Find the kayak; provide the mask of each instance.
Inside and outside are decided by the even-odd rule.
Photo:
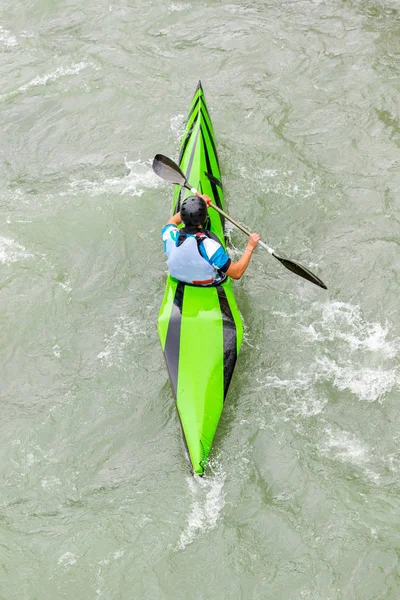
[[[208,458],[241,345],[243,334],[243,324],[233,292],[230,277],[217,286],[201,287],[177,281],[168,275],[164,297],[158,317],[158,329],[160,340],[176,401],[177,408],[193,472],[202,475]],[[200,81],[192,101],[186,126],[180,147],[179,166],[192,186],[211,197],[214,204],[224,210],[222,185],[214,132]],[[216,210],[209,209],[210,221],[207,226],[225,249],[224,220]],[[175,186],[172,208],[172,215],[178,212],[184,199],[193,194],[184,188]],[[207,174],[212,176],[211,182]]]

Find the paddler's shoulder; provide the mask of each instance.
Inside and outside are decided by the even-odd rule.
[[[220,264],[225,264],[228,258],[229,258],[220,242],[219,243],[218,238],[215,239],[206,237],[202,239],[202,245],[205,256],[203,256],[209,260],[216,260],[222,263]]]
[[[168,223],[162,228],[161,233],[163,240],[167,237],[173,237],[174,240],[179,230],[177,226],[173,224]]]

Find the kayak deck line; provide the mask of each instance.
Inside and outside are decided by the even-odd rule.
[[[229,278],[217,286],[201,287],[185,284],[168,276],[163,300],[158,317],[158,330],[161,344],[175,397],[185,443],[190,459],[193,473],[203,474],[239,353],[243,335],[243,325]],[[216,205],[224,209],[223,189],[215,181],[221,182],[221,178],[214,131],[205,100],[203,87],[199,81],[191,103],[187,122],[180,146],[179,165],[188,180],[204,193],[208,194]],[[209,211],[209,228],[225,249],[224,221],[217,211]],[[172,206],[172,214],[178,212],[183,201],[191,192],[176,185]]]

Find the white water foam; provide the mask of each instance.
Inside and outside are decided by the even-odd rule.
[[[77,563],[77,558],[75,554],[71,552],[66,552],[61,556],[60,556],[58,560],[58,564],[64,566],[71,566]]]
[[[341,391],[347,390],[354,394],[362,401],[381,401],[382,396],[398,387],[399,383],[398,372],[396,368],[388,369],[375,369],[358,366],[349,362],[345,364],[339,364],[332,359],[325,356],[316,360],[308,370],[297,374],[293,379],[287,380],[269,376],[260,381],[260,389],[264,388],[285,389],[291,400],[291,405],[287,408],[287,412],[294,412],[303,416],[312,416],[322,412],[327,402],[327,398],[315,390],[315,384],[322,381],[332,381],[334,386]]]
[[[223,489],[226,475],[221,470],[217,470],[212,476],[203,478],[196,476],[187,477],[188,485],[192,501],[191,508],[186,527],[181,534],[176,550],[182,550],[202,534],[214,528],[219,518],[221,511],[225,504],[225,495]]]
[[[319,374],[329,380],[333,380],[333,384],[341,391],[348,390],[352,393],[358,396],[360,400],[372,402],[378,400],[385,394],[398,386],[398,376],[396,367],[388,370],[382,369],[375,369],[364,367],[359,367],[350,363],[343,365],[338,364],[333,360],[325,357],[316,361],[319,366]]]
[[[327,341],[342,340],[347,343],[351,350],[360,349],[384,354],[388,358],[394,358],[400,349],[400,340],[396,339],[391,341],[387,340],[389,333],[389,325],[387,321],[384,326],[377,322],[367,322],[363,317],[361,310],[359,306],[343,302],[335,301],[324,304],[322,315],[322,319],[318,322],[303,329],[316,341]]]
[[[318,446],[321,454],[333,460],[337,460],[344,463],[350,464],[361,469],[367,477],[376,483],[380,480],[380,475],[370,469],[370,464],[372,459],[369,447],[360,440],[356,435],[340,429],[328,425],[325,429],[326,436],[323,442]]]
[[[96,597],[97,599],[109,597],[108,589],[106,585],[107,578],[103,574],[103,568],[122,558],[125,554],[125,550],[118,550],[108,554],[107,557],[99,561],[96,576]]]
[[[285,196],[295,201],[299,199],[306,199],[315,195],[320,179],[316,177],[309,181],[305,181],[301,183],[293,179],[293,172],[290,170],[281,172],[275,169],[253,169],[246,167],[240,167],[240,174],[243,179],[258,180],[262,193],[273,193],[281,196]]]
[[[317,357],[313,369],[319,379],[331,380],[340,391],[348,390],[363,401],[376,401],[399,385],[399,377],[397,365],[392,362],[397,357],[400,346],[400,339],[390,335],[391,331],[388,321],[384,326],[378,322],[368,322],[363,316],[359,306],[337,301],[328,303],[323,306],[321,319],[302,329],[302,334],[307,333],[312,341],[321,344],[322,356]]]
[[[0,95],[0,100],[6,100],[14,97],[19,94],[23,93],[34,87],[46,85],[49,82],[53,82],[63,77],[77,74],[84,69],[91,67],[96,69],[97,67],[91,62],[82,61],[67,67],[63,66],[57,68],[49,73],[42,76],[37,76],[25,84],[19,87],[15,90],[6,94]]]
[[[247,6],[243,6],[232,4],[228,4],[223,7],[223,10],[234,14],[247,15],[247,14],[256,12],[257,9]]]
[[[290,405],[282,407],[288,419],[293,412],[299,416],[312,416],[322,412],[327,402],[324,392],[317,388],[317,384],[329,381],[340,391],[347,391],[355,395],[361,401],[373,402],[377,401],[381,402],[384,395],[399,387],[400,381],[396,359],[400,349],[400,339],[393,335],[389,323],[369,322],[365,319],[359,306],[341,302],[329,302],[322,306],[314,303],[313,310],[318,306],[320,318],[306,327],[300,327],[301,345],[306,346],[311,342],[315,358],[298,372],[294,371],[291,379],[272,376],[258,378],[259,390],[265,388],[282,389],[290,399]],[[287,314],[277,311],[275,315],[282,320],[305,321],[305,316],[302,311],[292,314]]]
[[[315,390],[315,384],[319,379],[319,373],[312,369],[307,372],[306,371],[299,373],[292,379],[281,379],[276,376],[267,376],[261,380],[257,379],[260,384],[259,390],[267,388],[278,389],[284,389],[288,397],[290,397],[290,403],[282,407],[284,415],[284,420],[288,420],[294,416],[309,418],[322,413],[328,401],[327,397],[323,394]]]
[[[21,30],[20,34],[19,34],[21,38],[27,38],[27,39],[36,37],[35,33],[32,32],[27,30]]]
[[[178,114],[170,119],[170,127],[175,139],[178,143],[180,142],[183,136],[185,129],[185,118],[183,114]]]
[[[331,426],[327,426],[325,429],[326,438],[324,442],[324,446],[321,449],[322,453],[330,455],[345,462],[350,462],[354,464],[363,465],[368,459],[369,452],[368,447],[359,440],[358,440],[356,436],[344,430],[337,430],[333,431]]]
[[[162,183],[160,179],[156,176],[148,162],[144,162],[140,160],[132,161],[125,160],[125,164],[130,173],[122,177],[109,178],[102,181],[76,180],[71,182],[69,188],[69,192],[63,192],[58,195],[70,195],[77,196],[83,193],[95,196],[109,193],[114,194],[137,196],[140,197],[146,189],[158,188]]]
[[[15,240],[8,238],[0,236],[0,264],[7,264],[22,260],[32,256],[22,245],[18,244]]]
[[[62,483],[60,479],[54,476],[53,477],[45,478],[41,480],[41,486],[43,490],[47,490],[53,492],[55,488],[58,488],[61,484]]]
[[[264,169],[262,172],[263,176],[268,178],[272,177],[276,177],[278,174],[277,170],[273,169]]]
[[[237,248],[233,242],[232,238],[232,234],[237,231],[236,227],[228,221],[226,219],[225,224],[225,236],[227,240],[227,252],[230,258],[236,261],[242,256],[243,252],[243,248]]]
[[[105,345],[105,349],[98,354],[97,358],[101,360],[104,366],[111,367],[115,365],[115,364],[122,365],[125,360],[125,350],[128,345],[132,343],[133,338],[138,335],[146,336],[146,332],[143,328],[143,322],[138,323],[135,319],[130,318],[122,314],[114,325],[114,331],[111,336],[105,336],[104,341]]]
[[[103,559],[99,562],[99,565],[108,565],[113,560],[117,560],[121,558],[125,555],[125,551],[123,550],[117,550],[117,551],[110,553],[107,558]]]
[[[11,34],[9,30],[5,29],[0,25],[0,42],[4,47],[9,48],[17,46],[18,44],[17,40],[15,36]]]
[[[180,12],[191,8],[191,4],[187,3],[183,4],[184,3],[178,3],[176,4],[171,4],[168,8],[169,11],[172,12]]]
[[[66,281],[59,281],[57,282],[60,286],[63,289],[68,293],[70,293],[72,290],[71,284],[69,279],[64,280]]]

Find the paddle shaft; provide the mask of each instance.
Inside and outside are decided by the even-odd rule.
[[[244,227],[221,209],[212,203],[208,204],[210,206],[239,229],[249,237],[252,233]],[[269,252],[270,254],[275,256],[275,251],[261,240],[259,239],[258,244]],[[190,188],[191,192],[200,197],[203,196],[194,188]]]

